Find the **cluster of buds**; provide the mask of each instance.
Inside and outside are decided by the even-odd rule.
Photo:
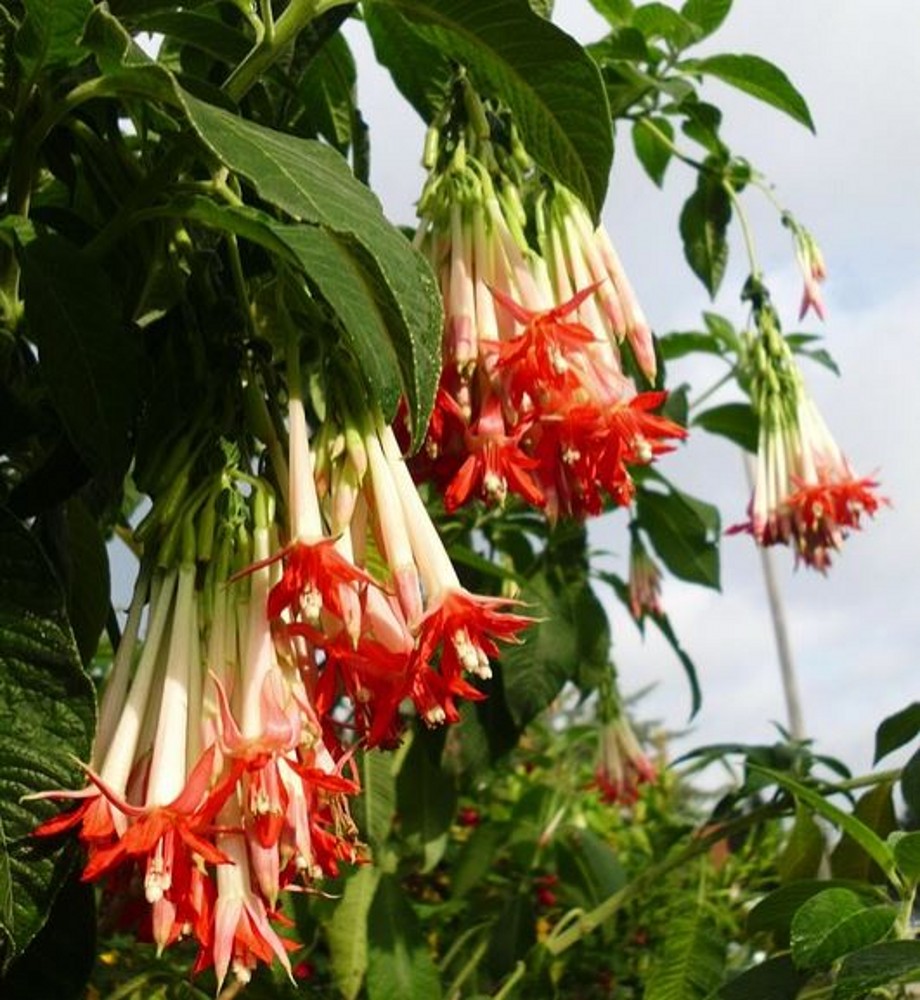
[[[496,119],[495,127],[507,140],[503,144],[491,138],[489,120],[477,96],[463,88],[469,124],[432,133],[428,163],[430,175],[418,209],[422,220],[416,239],[439,279],[446,312],[442,376],[435,411],[417,471],[437,481],[450,511],[476,496],[500,505],[511,491],[552,518],[599,514],[606,502],[629,504],[635,490],[628,466],[646,464],[686,434],[682,427],[655,413],[667,397],[661,392],[640,392],[626,373],[623,352],[627,345],[638,368],[653,382],[657,363],[649,326],[606,231],[596,227],[582,201],[567,188],[541,174],[522,147],[510,122]]]
[[[84,881],[104,880],[123,899],[142,892],[147,904],[143,923],[160,949],[182,937],[193,937],[199,948],[196,971],[214,965],[219,985],[231,970],[244,983],[257,963],[278,960],[290,976],[289,942],[275,930],[282,890],[307,889],[345,864],[366,860],[348,802],[360,789],[353,755],[360,749],[397,744],[410,704],[429,726],[457,720],[456,698],[483,698],[469,678],[488,678],[497,640],[513,640],[530,619],[509,612],[508,600],[478,596],[464,590],[409,475],[391,430],[368,413],[338,432],[327,421],[311,455],[295,350],[289,370],[289,451],[285,466],[286,517],[276,518],[274,494],[267,480],[252,475],[230,446],[215,447],[220,471],[202,457],[208,446],[180,448],[186,460],[139,530],[146,546],[143,565],[101,708],[100,728],[86,788],[45,793],[45,797],[78,801],[79,807],[44,822],[37,834],[48,837],[76,827],[87,854]]]
[[[765,299],[755,303],[756,332],[752,337],[748,352],[751,400],[760,425],[754,488],[747,521],[728,530],[732,533],[749,532],[761,546],[783,544],[792,546],[797,561],[824,572],[830,565],[832,553],[838,550],[851,529],[860,529],[863,515],[873,516],[883,501],[876,493],[878,485],[873,479],[857,477],[834,439],[808,391],[771,304]]]

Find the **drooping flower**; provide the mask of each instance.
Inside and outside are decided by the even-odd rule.
[[[616,717],[602,724],[594,780],[603,802],[607,804],[633,805],[638,800],[640,785],[654,782],[657,778],[656,768],[643,752],[626,716],[621,710]]]
[[[878,483],[869,477],[857,477],[836,442],[809,393],[771,307],[767,304],[758,311],[759,337],[751,349],[751,398],[759,420],[759,440],[753,491],[747,521],[729,528],[729,533],[749,532],[760,545],[786,544],[792,547],[797,561],[825,573],[850,531],[861,528],[864,516],[873,516],[886,501],[877,494]]]
[[[439,276],[445,310],[444,361],[441,382],[423,454],[412,463],[417,474],[435,479],[450,511],[478,496],[490,504],[503,504],[510,492],[545,511],[550,519],[599,513],[606,503],[628,504],[633,488],[627,466],[649,462],[668,449],[662,442],[683,437],[685,430],[659,416],[646,435],[634,434],[624,418],[661,406],[665,394],[638,392],[634,380],[624,372],[623,350],[629,350],[637,367],[649,381],[656,377],[656,358],[650,329],[607,233],[596,226],[579,198],[557,182],[543,176],[522,147],[512,126],[499,140],[441,130],[437,155],[420,202],[417,242]]]

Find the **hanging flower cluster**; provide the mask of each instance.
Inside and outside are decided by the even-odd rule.
[[[643,751],[630,722],[614,677],[605,683],[600,692],[599,714],[601,719],[593,784],[598,790],[601,800],[608,805],[632,806],[638,801],[642,784],[655,783],[658,777],[656,768]]]
[[[549,517],[598,515],[607,501],[628,505],[635,489],[628,467],[646,464],[686,435],[683,428],[656,413],[667,397],[663,392],[640,392],[625,371],[622,352],[627,344],[637,366],[650,381],[656,377],[656,360],[649,326],[607,233],[594,225],[587,210],[574,193],[539,173],[507,122],[500,122],[509,138],[505,146],[489,138],[489,124],[479,99],[466,87],[466,105],[477,109],[478,127],[432,134],[431,172],[418,209],[422,220],[416,239],[439,278],[446,311],[443,372],[434,415],[418,470],[438,483],[450,511],[477,497],[501,505],[509,492],[546,511]]]
[[[195,971],[214,965],[219,984],[231,970],[244,982],[258,962],[277,960],[291,974],[288,951],[296,946],[275,931],[279,893],[338,873],[340,864],[366,860],[348,802],[360,789],[353,757],[356,749],[397,744],[410,703],[428,726],[457,721],[456,699],[485,697],[469,680],[488,677],[498,640],[514,640],[530,620],[510,612],[510,601],[465,591],[405,467],[392,432],[369,412],[340,430],[327,420],[311,455],[296,359],[291,365],[285,520],[278,522],[270,485],[229,460],[216,477],[195,447],[179,478],[181,497],[169,491],[157,501],[140,534],[146,541],[143,566],[101,709],[99,733],[86,789],[46,793],[45,797],[78,801],[78,807],[44,823],[37,832],[46,837],[77,827],[88,858],[82,876],[124,896],[136,888],[146,898],[146,930],[160,949],[181,938],[193,937],[200,948]]]
[[[877,495],[878,483],[870,478],[857,476],[835,441],[807,389],[772,307],[766,302],[754,309],[757,328],[749,353],[752,404],[760,425],[754,489],[747,521],[728,530],[732,533],[749,532],[761,546],[783,544],[792,546],[797,561],[824,572],[850,531],[861,527],[863,516],[873,516],[884,500]]]

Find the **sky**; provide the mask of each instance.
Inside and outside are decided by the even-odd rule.
[[[790,550],[773,549],[803,702],[806,729],[819,752],[838,756],[858,772],[869,768],[877,722],[919,696],[915,670],[920,638],[920,507],[917,503],[920,473],[913,435],[920,432],[920,381],[917,374],[920,304],[920,63],[914,50],[920,34],[920,5],[913,0],[789,0],[737,0],[724,28],[694,53],[741,52],[760,55],[779,64],[808,100],[816,126],[816,136],[768,106],[714,83],[704,91],[725,110],[723,134],[735,153],[745,156],[773,183],[776,195],[818,238],[828,266],[826,324],[796,321],[801,288],[789,236],[762,195],[745,195],[761,262],[786,329],[821,333],[843,372],[840,379],[812,364],[805,371],[810,391],[858,474],[877,476],[891,505],[848,540],[826,577],[794,566]],[[712,741],[773,742],[785,711],[758,553],[748,537],[723,539],[721,594],[667,579],[663,598],[674,627],[698,667],[705,704],[687,732],[672,741],[675,753]],[[678,213],[696,178],[691,171],[673,162],[661,192],[637,168],[626,134],[619,142],[604,218],[656,333],[700,328],[702,311],[712,308],[742,327],[748,317],[737,295],[746,274],[739,234],[734,231],[730,267],[715,304],[684,263],[677,229]],[[372,131],[372,183],[392,221],[411,224],[423,177],[419,162],[424,127],[375,63],[359,25],[347,30],[359,64],[359,102]],[[687,729],[690,696],[679,665],[667,646],[651,637],[643,642],[631,622],[612,602],[616,662],[627,693],[654,686],[635,706],[636,715],[677,734]],[[719,505],[725,526],[742,519],[749,495],[738,450],[698,430],[679,453],[662,459],[660,469],[682,489]],[[586,0],[556,0],[556,22],[584,43],[602,36],[605,26]],[[614,514],[594,524],[591,537],[597,548],[615,553],[609,565],[626,573],[624,518]],[[700,378],[699,366],[673,367],[674,382]]]

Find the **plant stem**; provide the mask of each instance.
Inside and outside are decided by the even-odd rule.
[[[292,0],[276,22],[267,24],[263,36],[226,80],[222,88],[234,101],[239,101],[258,80],[268,67],[276,61],[285,49],[308,24],[325,11],[344,4],[352,0]]]

